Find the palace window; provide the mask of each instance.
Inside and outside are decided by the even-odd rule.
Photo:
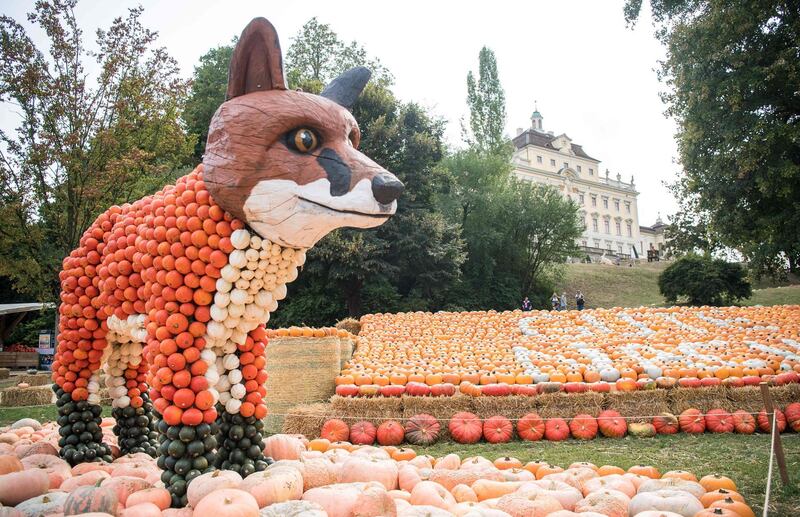
[[[621,223],[617,221],[615,224],[616,233],[617,235],[621,235]]]
[[[627,223],[626,225],[627,229],[627,234],[630,238],[632,235],[632,227],[631,223]]]
[[[626,201],[625,204],[626,212],[629,213],[631,212],[631,203]]]
[[[621,256],[623,252],[623,245],[619,244],[617,246],[619,255],[620,254]]]
[[[593,230],[594,232],[598,232],[598,219],[595,217],[593,217]]]
[[[594,171],[593,168],[589,168],[589,175],[594,175]]]
[[[599,249],[601,244],[601,241],[598,239],[594,239],[594,247]]]
[[[596,207],[597,205],[597,196],[595,195],[591,195],[591,203],[593,207]]]
[[[588,245],[587,240],[582,240],[582,246],[584,247],[588,247]]]
[[[576,169],[578,170],[576,171],[580,173],[582,170],[581,166],[579,165],[577,165]]]
[[[620,210],[620,204],[619,200],[615,199],[614,202],[615,210],[618,211]]]
[[[608,198],[604,197],[603,198],[603,207],[606,209],[608,209],[609,205],[608,204]]]
[[[612,242],[610,241],[606,241],[606,247],[608,251],[612,251]]]
[[[542,156],[538,155],[540,156],[537,156],[537,163],[541,164],[543,161],[543,160]]]
[[[579,203],[582,205],[584,205],[585,201],[584,200],[584,194],[582,193],[580,193],[578,194],[579,198]]]
[[[610,234],[610,221],[606,220],[604,222],[604,229],[606,234]]]
[[[563,166],[564,168],[568,168],[569,167],[568,162],[563,162]]]
[[[550,161],[550,165],[553,167],[557,166],[556,165],[556,163],[555,159],[551,159]]]

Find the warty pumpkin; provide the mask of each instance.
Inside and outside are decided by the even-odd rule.
[[[436,418],[428,414],[419,414],[411,417],[405,424],[405,435],[408,442],[415,445],[429,445],[435,442],[438,438],[440,430],[440,425]]]
[[[100,486],[84,486],[76,488],[64,501],[63,510],[65,516],[75,515],[79,515],[92,512],[99,512],[115,515],[117,511],[117,506],[120,502],[116,491],[112,488]]]

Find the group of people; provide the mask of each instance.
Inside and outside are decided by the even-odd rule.
[[[561,297],[554,291],[551,300],[552,310],[556,311],[561,310],[567,310],[568,308],[566,292],[562,292]],[[583,310],[585,305],[585,297],[581,290],[578,290],[575,294],[575,303],[577,310]],[[532,305],[528,297],[525,297],[522,303],[522,311],[528,311],[532,310]]]

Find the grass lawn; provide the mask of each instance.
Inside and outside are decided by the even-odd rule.
[[[753,295],[750,299],[742,301],[741,305],[780,305],[787,304],[791,305],[800,304],[800,285],[785,286],[754,290]]]
[[[567,291],[569,308],[574,308],[574,293],[580,289],[585,295],[587,308],[607,307],[636,307],[644,305],[662,305],[664,301],[658,290],[657,281],[658,276],[668,264],[664,262],[639,264],[633,267],[596,264],[567,264],[563,281],[558,285],[557,292]]]
[[[639,264],[632,267],[597,264],[570,264],[566,266],[564,278],[557,286],[558,293],[567,291],[569,308],[574,309],[574,292],[580,289],[586,297],[587,308],[596,308],[654,306],[667,305],[659,292],[657,283],[658,275],[671,263],[665,262]],[[763,280],[754,284],[753,296],[747,300],[742,300],[739,304],[748,306],[759,305],[800,304],[800,284],[775,286]]]
[[[0,426],[6,426],[22,418],[33,418],[41,422],[52,421],[56,420],[57,416],[57,410],[54,403],[53,406],[0,408]],[[102,417],[111,416],[111,406],[103,406]]]
[[[414,447],[418,454],[428,454],[438,457],[450,453],[456,453],[463,457],[481,455],[493,460],[499,457],[512,456],[525,462],[542,459],[565,468],[573,462],[588,461],[600,466],[606,464],[615,465],[626,469],[637,464],[655,465],[662,472],[679,469],[690,471],[699,476],[716,473],[731,477],[737,484],[738,488],[758,516],[762,514],[769,458],[770,440],[768,435],[706,434],[694,436],[683,434],[645,439],[628,438],[622,439],[597,439],[587,442],[572,440],[561,442],[512,442],[505,444],[488,444],[462,445],[454,443],[441,443],[426,447]],[[774,516],[800,516],[800,434],[784,434],[782,438],[790,475],[795,488],[786,490],[782,487],[776,463],[773,468],[773,476],[769,515]]]

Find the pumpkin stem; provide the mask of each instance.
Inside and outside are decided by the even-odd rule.
[[[42,501],[43,503],[47,503],[51,502],[51,498],[50,500],[49,496],[45,495],[44,497],[43,495]]]

